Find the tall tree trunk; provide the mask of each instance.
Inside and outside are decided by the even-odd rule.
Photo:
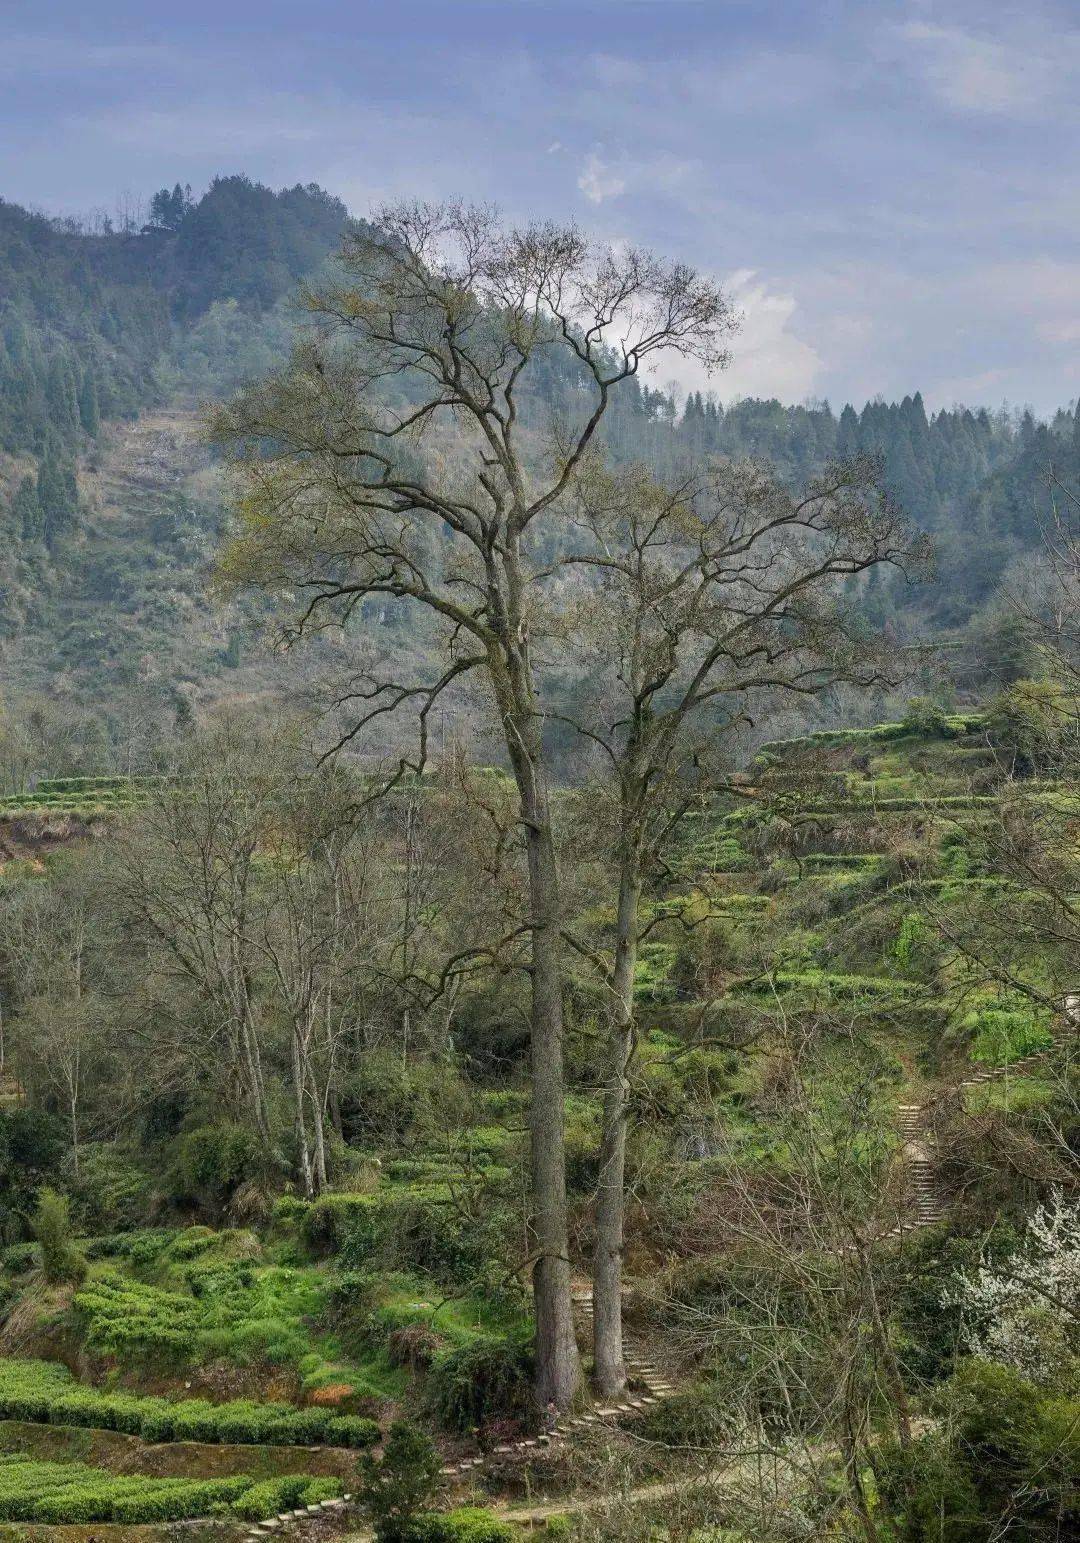
[[[505,671],[496,666],[492,676],[518,792],[527,853],[531,947],[530,1104],[533,1282],[535,1327],[535,1396],[542,1409],[553,1403],[561,1410],[570,1406],[580,1384],[580,1361],[573,1324],[565,1171],[565,1110],[560,892],[539,714],[533,693],[527,645],[521,642],[507,646]],[[510,636],[524,636],[515,622]]]
[[[313,1108],[315,1149],[314,1156],[315,1186],[317,1194],[324,1192],[328,1186],[325,1131],[325,1101],[320,1099],[316,1076],[313,1070],[311,1077],[310,1094]]]
[[[299,1033],[294,1025],[292,1036],[292,1072],[294,1091],[295,1117],[300,1175],[305,1198],[311,1199],[314,1191],[305,1106],[307,1077],[302,1060]]]
[[[594,1214],[595,1231],[593,1265],[594,1371],[597,1390],[607,1398],[621,1393],[626,1384],[622,1334],[622,1272],[625,1208],[625,1162],[628,1098],[628,1068],[633,1046],[634,1020],[634,980],[638,950],[641,881],[636,852],[630,850],[623,856],[620,880],[607,1073],[604,1097],[598,1188]]]
[[[553,1401],[560,1410],[571,1404],[580,1382],[580,1366],[572,1315],[565,1173],[565,1099],[563,1061],[563,1015],[557,875],[551,827],[545,809],[542,821],[529,827],[527,842],[532,917],[531,1120],[532,1229],[537,1257],[533,1272],[536,1331],[536,1397],[543,1408]]]

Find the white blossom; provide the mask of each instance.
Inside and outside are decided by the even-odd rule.
[[[944,1303],[962,1308],[964,1341],[971,1353],[1012,1367],[1039,1384],[1080,1387],[1080,1207],[1066,1203],[1059,1190],[1054,1192],[1048,1205],[1040,1206],[1028,1221],[1023,1248],[1002,1262],[991,1263],[985,1255],[975,1273],[963,1276],[944,1296]]]

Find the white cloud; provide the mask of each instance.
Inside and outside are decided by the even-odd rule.
[[[599,204],[609,198],[617,196],[625,190],[626,185],[625,178],[614,173],[597,151],[591,151],[587,157],[577,182],[578,188],[591,203]]]
[[[898,28],[901,38],[919,48],[925,80],[947,106],[964,113],[985,113],[1037,118],[1053,110],[1075,69],[1080,51],[1080,34],[1058,30],[1050,42],[1030,26],[1030,17],[1023,32],[996,36],[923,21],[911,21]]]
[[[723,286],[742,323],[731,344],[732,362],[724,372],[710,376],[698,363],[667,354],[656,356],[652,373],[658,382],[666,385],[673,378],[684,391],[713,390],[723,399],[747,396],[777,397],[785,401],[799,401],[812,394],[825,366],[817,351],[789,329],[798,307],[794,295],[770,289],[767,281],[752,270],[744,269],[731,274]]]

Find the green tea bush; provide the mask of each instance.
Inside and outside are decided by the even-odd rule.
[[[90,1238],[83,1246],[87,1259],[94,1260],[109,1258],[124,1259],[134,1270],[155,1265],[182,1234],[180,1229],[170,1228],[148,1228],[121,1233],[106,1234]]]
[[[340,1480],[333,1478],[307,1478],[301,1474],[265,1480],[254,1484],[229,1507],[232,1514],[242,1519],[256,1521],[302,1506],[311,1505],[340,1496],[345,1488]]]
[[[11,1245],[3,1250],[0,1260],[5,1271],[13,1275],[24,1274],[35,1266],[40,1259],[40,1251],[36,1243],[22,1243]]]
[[[254,1481],[246,1476],[201,1480],[116,1474],[77,1463],[42,1462],[19,1454],[0,1454],[0,1520],[55,1525],[109,1522],[131,1525],[182,1520],[220,1514],[253,1488]]]
[[[438,1418],[447,1429],[467,1431],[497,1419],[526,1417],[529,1411],[533,1352],[523,1337],[483,1335],[464,1345],[446,1351],[436,1357],[432,1364],[428,1382],[429,1395]]]
[[[76,1295],[74,1305],[83,1327],[87,1348],[96,1353],[126,1359],[142,1358],[160,1363],[181,1364],[189,1359],[196,1344],[201,1323],[198,1305],[192,1298],[113,1274],[102,1274],[89,1280]]]
[[[326,1444],[361,1449],[375,1445],[381,1432],[376,1421],[320,1408],[299,1408],[284,1403],[235,1400],[216,1405],[201,1399],[167,1400],[159,1397],[104,1391],[79,1385],[65,1366],[49,1362],[0,1359],[0,1418],[57,1425],[114,1430],[155,1442],[187,1440],[214,1443],[286,1445]]]

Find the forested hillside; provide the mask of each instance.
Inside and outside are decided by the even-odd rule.
[[[347,216],[342,204],[313,185],[273,192],[238,175],[218,179],[198,200],[180,186],[156,194],[145,227],[88,230],[0,203],[0,516],[7,535],[0,563],[0,630],[9,692],[60,685],[74,714],[91,704],[103,710],[113,740],[135,712],[168,723],[181,703],[265,690],[268,678],[251,623],[208,595],[209,570],[222,528],[220,483],[210,453],[199,449],[198,407],[285,359],[301,315],[296,303],[297,282],[317,274],[336,250]],[[961,407],[928,415],[917,391],[898,404],[785,406],[775,401],[724,401],[722,373],[713,398],[693,394],[680,406],[641,380],[628,381],[601,430],[617,460],[643,460],[664,473],[709,456],[760,457],[796,485],[833,457],[870,452],[884,457],[885,482],[915,525],[933,534],[938,582],[909,584],[896,575],[874,574],[860,600],[873,625],[892,627],[899,641],[931,630],[972,641],[978,668],[1008,674],[1011,643],[998,635],[993,592],[1003,575],[1038,544],[1046,467],[1052,463],[1068,478],[1080,471],[1075,415],[1063,409],[1052,423]],[[531,381],[531,412],[538,423],[574,407],[577,384],[565,361],[554,359]],[[143,449],[149,431],[124,428],[146,416],[169,427],[154,439],[152,476]]]

